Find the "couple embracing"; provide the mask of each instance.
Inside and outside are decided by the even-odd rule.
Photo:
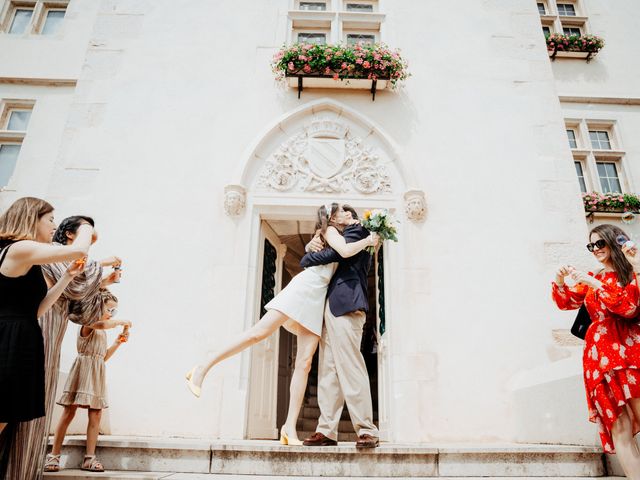
[[[373,448],[379,445],[378,431],[373,422],[373,413],[369,379],[364,360],[360,352],[362,333],[368,309],[367,278],[372,260],[365,248],[378,245],[379,238],[361,225],[354,209],[346,205],[332,204],[319,207],[316,235],[306,247],[307,253],[300,262],[304,270],[293,278],[289,284],[264,307],[268,311],[259,321],[224,348],[215,353],[207,362],[194,367],[186,376],[188,387],[199,398],[202,383],[210,369],[220,362],[267,338],[282,326],[297,336],[297,354],[290,387],[290,400],[287,418],[280,432],[280,443],[291,445],[301,445],[296,432],[297,419],[301,408],[314,353],[320,344],[318,383],[318,399],[320,415],[316,432],[303,443],[308,446],[326,446],[337,445],[338,426],[345,401],[358,437],[356,448]]]

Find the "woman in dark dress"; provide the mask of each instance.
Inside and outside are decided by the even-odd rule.
[[[13,425],[44,416],[44,354],[43,339],[38,320],[55,302],[74,276],[82,270],[85,261],[74,262],[67,272],[52,288],[48,289],[40,265],[59,262],[80,260],[86,256],[92,240],[93,228],[90,224],[82,225],[74,242],[69,245],[50,245],[51,240],[56,228],[51,205],[40,199],[25,197],[16,201],[0,217],[0,311],[0,403],[0,478],[4,478],[4,473],[12,448]]]

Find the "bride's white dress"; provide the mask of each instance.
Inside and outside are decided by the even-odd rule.
[[[284,289],[279,292],[265,307],[266,310],[277,310],[290,318],[283,326],[290,332],[297,335],[300,326],[321,337],[326,297],[328,285],[338,265],[336,262],[325,265],[314,266],[307,268],[295,276]]]

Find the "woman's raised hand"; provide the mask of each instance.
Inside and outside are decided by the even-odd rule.
[[[371,243],[371,246],[376,247],[378,246],[380,240],[380,236],[377,233],[373,232],[371,233],[370,234],[369,239]]]
[[[556,284],[559,286],[563,286],[565,282],[565,277],[571,275],[575,272],[575,268],[569,265],[564,265],[559,268],[556,273]]]
[[[70,263],[66,271],[66,274],[73,278],[74,277],[83,272],[86,264],[86,256],[85,258],[74,261]]]
[[[122,259],[116,256],[110,256],[100,261],[100,264],[105,267],[109,267],[119,265],[123,264],[122,263]]]

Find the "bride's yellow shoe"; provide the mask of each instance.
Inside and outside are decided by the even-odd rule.
[[[185,376],[185,378],[187,382],[187,385],[192,394],[198,398],[200,397],[201,393],[201,387],[195,385],[192,381],[193,376],[197,366],[194,366]]]
[[[282,445],[297,446],[302,446],[303,444],[302,440],[297,439],[289,438],[288,434],[282,429],[281,428],[280,437],[280,442]]]

